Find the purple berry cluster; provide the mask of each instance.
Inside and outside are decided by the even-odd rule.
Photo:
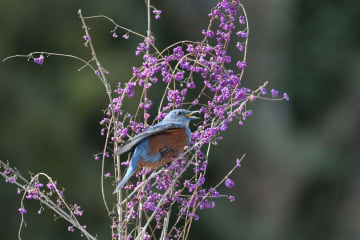
[[[41,55],[37,58],[35,58],[33,59],[36,64],[42,65],[44,62],[44,57],[45,56]]]
[[[183,155],[173,160],[165,169],[155,170],[144,169],[137,173],[138,181],[133,180],[124,188],[128,195],[122,205],[124,215],[121,223],[117,220],[113,227],[114,232],[122,226],[138,222],[143,213],[148,216],[153,216],[153,224],[155,229],[163,229],[166,216],[175,204],[178,210],[176,224],[169,229],[168,239],[178,238],[189,221],[199,219],[197,211],[215,207],[215,198],[224,197],[232,201],[236,198],[231,195],[220,195],[216,188],[208,188],[205,183],[208,160],[208,152],[203,152],[204,147],[209,148],[213,145],[217,145],[222,139],[221,133],[227,130],[229,124],[236,119],[241,126],[253,113],[248,104],[267,96],[266,83],[254,90],[244,87],[241,82],[244,70],[247,66],[246,59],[246,53],[248,34],[247,20],[238,1],[234,0],[221,0],[211,11],[209,15],[209,24],[207,28],[202,30],[203,39],[197,42],[193,41],[182,41],[160,51],[154,46],[155,41],[152,36],[146,37],[144,41],[139,43],[134,54],[142,57],[142,65],[138,67],[133,67],[133,77],[125,84],[120,82],[114,91],[115,95],[107,111],[115,119],[111,121],[109,117],[104,118],[101,122],[103,129],[113,129],[111,133],[111,140],[114,145],[120,144],[127,140],[129,136],[135,135],[145,130],[150,119],[157,121],[162,120],[170,110],[177,108],[184,108],[201,111],[202,121],[193,134],[191,144],[186,149]],[[136,113],[129,112],[124,107],[125,101],[135,101],[135,95],[140,97]],[[148,97],[154,88],[164,88],[163,93],[159,99],[152,99]],[[238,50],[242,58],[238,59],[232,59],[229,50],[231,46]],[[227,176],[223,181],[225,187],[233,188],[236,183]],[[278,90],[271,89],[271,98],[278,99]],[[190,177],[182,178],[184,171],[191,172]],[[154,10],[155,18],[160,17],[161,11]],[[240,159],[236,160],[235,168],[240,166]],[[152,116],[149,112],[154,112],[156,106],[157,115]],[[283,99],[289,100],[288,94],[284,93]],[[124,232],[125,238],[131,237]],[[115,177],[119,174],[115,170]],[[128,160],[122,163],[128,164]],[[143,175],[147,180],[143,181]]]

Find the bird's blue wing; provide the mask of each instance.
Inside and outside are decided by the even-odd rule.
[[[115,155],[120,155],[130,150],[140,142],[146,138],[150,136],[161,132],[168,129],[177,128],[183,128],[184,126],[183,124],[175,123],[169,123],[160,122],[150,127],[143,132],[138,134],[126,141],[123,145],[119,146],[117,150],[115,151]]]

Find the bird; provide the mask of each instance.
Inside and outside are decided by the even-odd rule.
[[[124,176],[120,182],[116,187],[113,194],[118,193],[132,176],[143,168],[153,168],[155,169],[167,163],[184,151],[184,147],[190,143],[191,139],[191,131],[189,127],[189,124],[191,120],[201,119],[193,115],[200,111],[191,111],[183,109],[175,109],[168,113],[163,120],[145,130],[145,131],[136,135],[128,140],[115,151],[115,155],[120,155],[131,150],[134,146],[135,148],[127,170]]]

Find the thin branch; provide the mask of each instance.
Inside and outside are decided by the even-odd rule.
[[[89,19],[100,18],[104,18],[108,20],[112,23],[118,28],[122,29],[135,35],[141,37],[145,39],[147,37],[139,33],[128,28],[122,26],[118,24],[112,19],[111,18],[104,15],[95,15],[97,16],[92,16],[84,17],[84,19]]]
[[[67,213],[62,209],[47,196],[43,193],[44,192],[39,191],[38,196],[38,200],[52,210],[59,216],[68,222],[72,225],[77,228],[84,234],[87,239],[96,240],[96,237],[92,236],[76,219],[70,209],[70,214]],[[12,173],[16,175],[18,179],[25,180],[25,184],[23,184],[17,181],[17,179],[14,180],[14,184],[18,186],[20,188],[25,191],[24,195],[26,193],[28,189],[35,188],[35,187],[19,173],[19,171],[12,168],[7,164],[0,160],[0,165],[7,169]],[[0,171],[0,175],[4,178],[8,178],[8,176],[4,174],[4,173]],[[46,174],[41,173],[39,174],[44,175],[48,176]],[[20,231],[19,234],[19,239],[21,239],[20,235]],[[66,205],[68,209],[69,210],[68,206]],[[58,194],[58,190],[56,190],[57,192]],[[62,201],[64,201],[63,198]]]
[[[85,35],[90,39],[86,41],[88,42],[87,43],[90,47],[91,53],[94,60],[98,68],[97,72],[98,71],[101,77],[100,79],[101,79],[106,89],[106,92],[108,96],[110,104],[111,102],[112,104],[112,98],[111,94],[112,94],[111,88],[105,75],[103,69],[102,71],[102,66],[97,56],[94,48],[92,42],[92,40],[89,33],[88,28],[85,22],[84,18],[82,14],[81,9],[79,9],[78,12],[79,17],[81,20],[83,29],[85,33]]]

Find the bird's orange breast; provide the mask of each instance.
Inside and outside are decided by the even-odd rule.
[[[149,142],[149,154],[152,155],[160,151],[165,148],[167,148],[175,150],[179,153],[183,152],[185,146],[187,145],[188,141],[188,137],[186,133],[185,128],[177,128],[173,129],[169,129],[162,132],[154,135],[150,137]]]
[[[146,162],[141,159],[138,164],[139,170],[143,167],[150,168],[157,168],[171,161],[176,156],[184,151],[184,147],[188,144],[188,137],[186,133],[185,128],[175,128],[173,129],[169,129],[157,134],[153,135],[149,137],[149,150],[148,155],[153,155],[159,153],[157,152],[162,152],[163,149],[168,149],[162,156],[160,160],[156,162]]]

